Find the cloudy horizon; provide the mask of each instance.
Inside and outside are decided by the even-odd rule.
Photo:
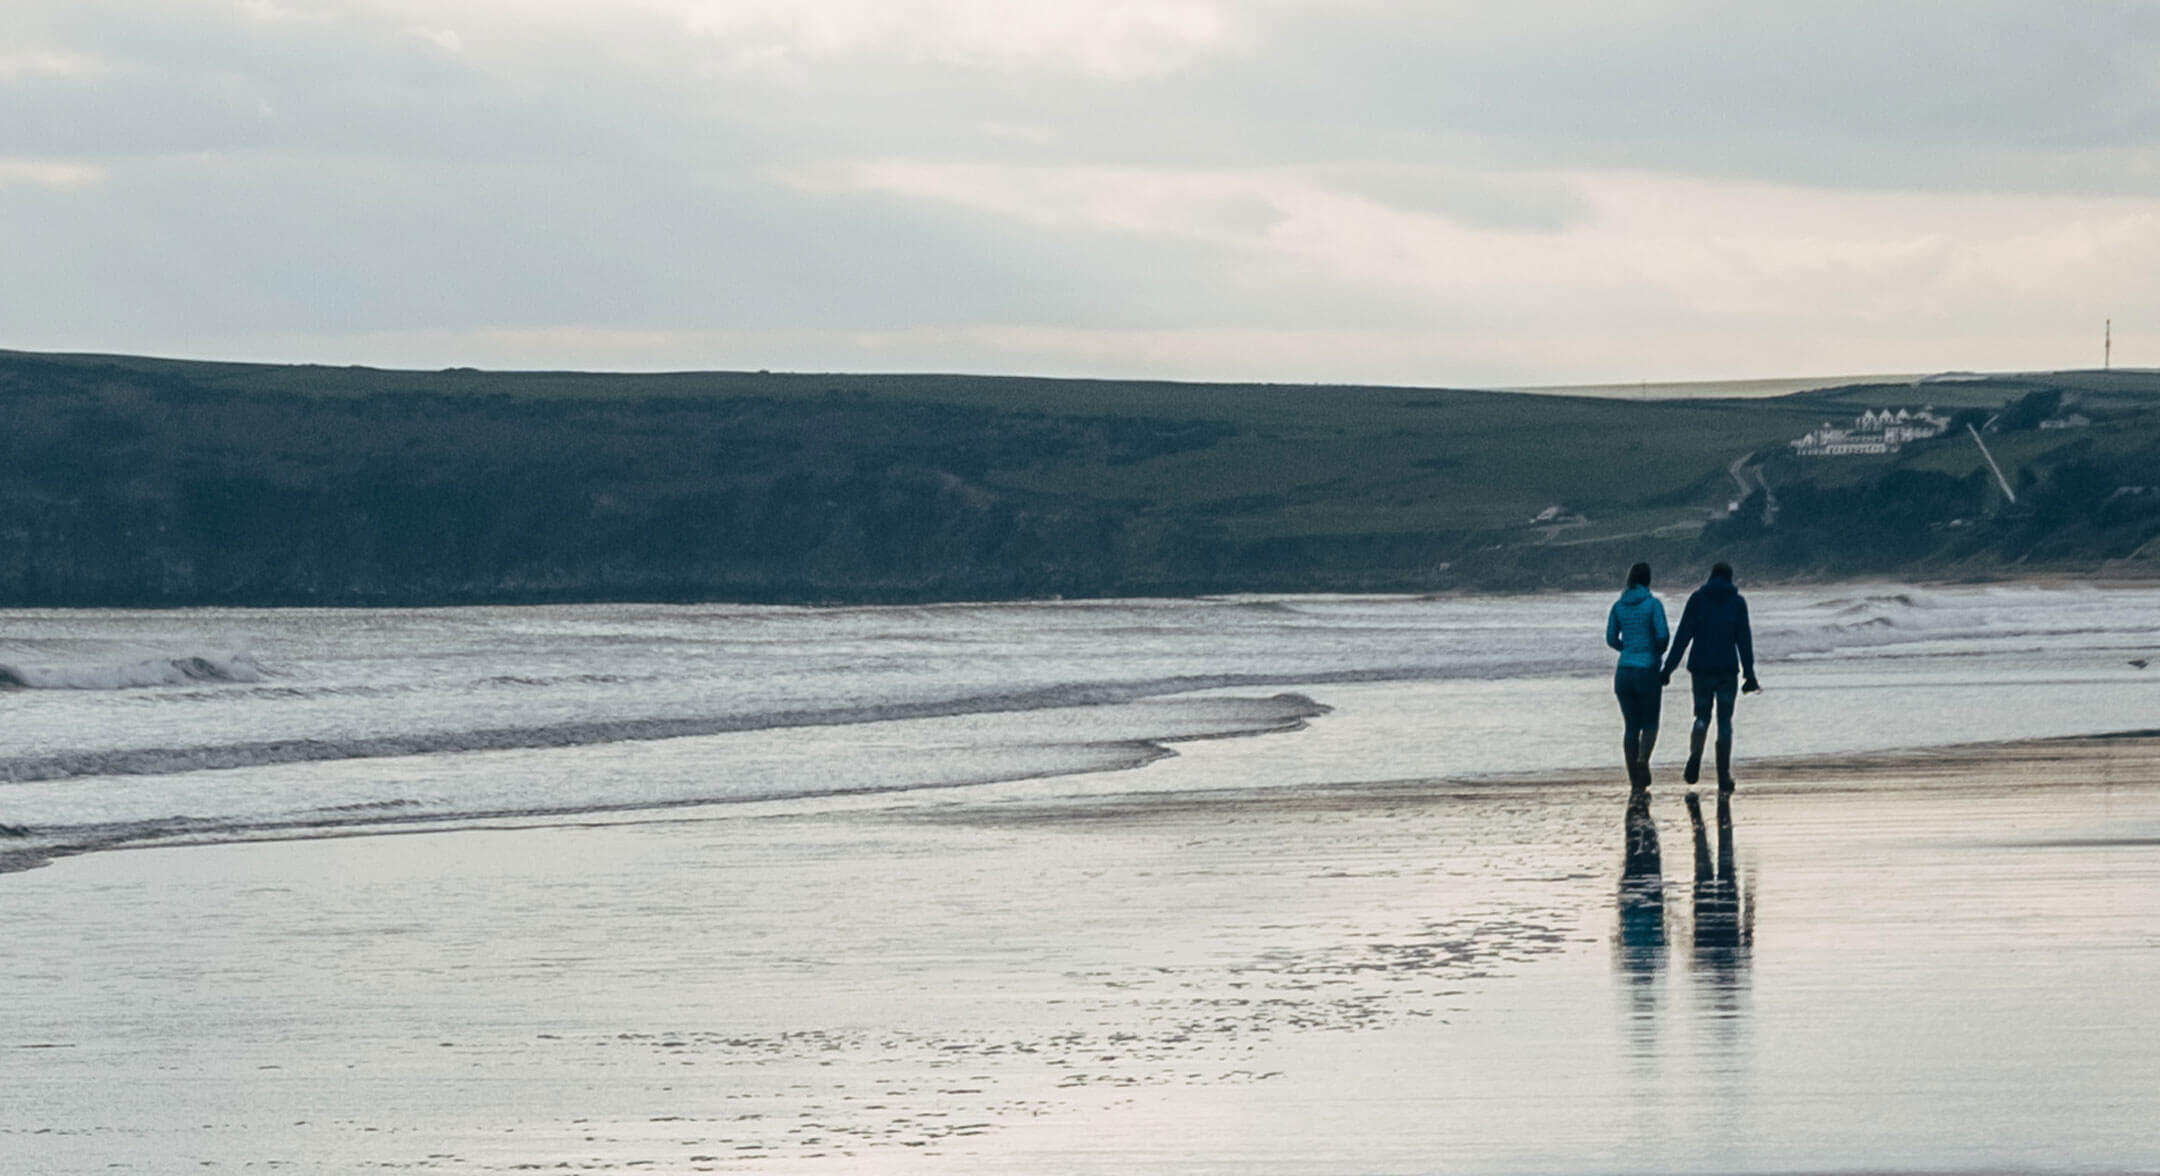
[[[2160,366],[2160,5],[2143,1],[1763,5],[1234,0],[12,0],[0,13],[0,247],[8,260],[0,347],[411,367],[892,371],[1490,386],[2099,366],[2102,321],[2114,320],[2118,366]]]

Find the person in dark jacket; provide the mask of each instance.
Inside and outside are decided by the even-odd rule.
[[[1735,786],[1731,775],[1732,715],[1736,692],[1754,693],[1760,689],[1755,670],[1747,604],[1732,583],[1732,567],[1722,562],[1715,564],[1707,581],[1690,596],[1664,662],[1661,681],[1667,683],[1685,653],[1692,682],[1694,721],[1684,779],[1692,785],[1699,779],[1703,748],[1714,704],[1718,728],[1716,746],[1719,791],[1730,792]]]
[[[1637,563],[1630,569],[1623,594],[1609,609],[1605,643],[1621,653],[1613,685],[1624,719],[1623,747],[1628,776],[1634,790],[1646,790],[1651,782],[1649,764],[1658,729],[1662,684],[1658,660],[1669,644],[1670,635],[1663,606],[1649,590],[1651,570],[1647,563]]]

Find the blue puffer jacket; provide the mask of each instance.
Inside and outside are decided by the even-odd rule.
[[[1713,673],[1743,670],[1747,678],[1754,678],[1751,627],[1746,603],[1729,578],[1713,576],[1689,597],[1663,669],[1668,675],[1678,664],[1683,652],[1693,647],[1686,660],[1690,672]]]
[[[1663,606],[1646,586],[1635,584],[1629,586],[1609,610],[1606,638],[1608,646],[1621,652],[1619,667],[1656,670],[1659,654],[1666,649],[1670,636]]]

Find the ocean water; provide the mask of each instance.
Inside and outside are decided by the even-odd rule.
[[[1960,375],[1947,373],[1931,377],[1907,374],[1891,375],[1883,374],[1765,379],[1669,381],[1524,387],[1503,389],[1510,392],[1617,399],[1754,399],[1786,396],[1808,391],[1864,384],[1894,384],[1960,380]]]
[[[857,608],[595,606],[424,610],[9,611],[0,623],[0,857],[16,868],[95,847],[304,835],[378,825],[436,824],[1034,781],[1047,790],[1214,788],[1225,783],[1170,763],[1180,742],[1305,728],[1276,748],[1277,778],[1287,784],[1439,777],[1470,781],[1613,764],[1618,740],[1601,594],[1524,597],[1255,597]],[[2133,664],[2160,655],[2160,591],[2083,588],[1842,586],[1750,592],[1764,693],[1741,703],[1741,755],[1787,757],[2140,729],[2160,715],[2160,669]],[[1680,754],[1687,707],[1684,673],[1667,697],[1662,763]],[[1327,714],[1345,700],[1357,701],[1357,723],[1330,724]],[[1660,591],[1676,624],[1685,589]]]

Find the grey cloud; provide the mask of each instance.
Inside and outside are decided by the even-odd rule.
[[[1215,56],[1163,77],[1117,80],[850,59],[779,72],[727,69],[725,48],[653,24],[635,56],[557,46],[480,67],[404,31],[294,22],[268,26],[196,8],[19,0],[48,12],[59,45],[112,63],[97,77],[22,77],[0,86],[0,128],[1,149],[49,154],[294,147],[491,158],[620,153],[667,143],[771,156],[874,152],[1191,166],[1349,161],[1453,166],[1674,168],[1762,178],[1904,184],[1921,172],[1944,184],[2056,184],[2037,164],[2080,153],[2095,183],[2109,178],[2093,159],[2150,145],[2160,108],[2160,6],[2126,0],[2075,4],[1966,0],[1956,3],[1820,1],[1803,5],[1538,3],[1526,5],[1378,3],[1261,9],[1255,53]],[[995,131],[1013,122],[1044,129],[1033,144]]]
[[[1335,168],[1324,173],[1340,185],[1402,210],[1440,215],[1471,227],[1540,232],[1557,232],[1578,223],[1586,212],[1578,192],[1562,182],[1531,176],[1500,176],[1450,169],[1384,164]]]
[[[1474,228],[1551,233],[1579,226],[1585,210],[1556,172],[1617,168],[1855,187],[2154,193],[2153,128],[2160,119],[2160,5],[2119,0],[1763,4],[1351,2],[1255,8],[1250,51],[1212,55],[1164,75],[1121,79],[852,58],[775,71],[735,69],[725,48],[658,23],[624,23],[593,43],[531,31],[514,46],[466,29],[466,55],[447,53],[406,29],[361,21],[250,23],[231,6],[123,1],[6,0],[0,37],[100,62],[98,72],[0,77],[0,157],[106,163],[102,185],[0,187],[0,254],[36,280],[0,286],[0,309],[20,341],[99,334],[118,350],[134,339],[220,339],[576,324],[692,330],[852,330],[1023,324],[1114,330],[1168,327],[1432,329],[1444,313],[1408,292],[1269,265],[1231,244],[1004,221],[882,194],[808,194],[762,178],[790,165],[892,159],[1009,166],[1283,170]],[[1280,213],[1262,197],[1228,197],[1212,216],[1231,237],[1264,235]],[[1645,298],[1615,310],[1651,326],[1682,312]]]
[[[1493,170],[1635,169],[1837,186],[2150,192],[2154,176],[2141,161],[2160,122],[2160,5],[2114,0],[2068,6],[2031,1],[1737,4],[1691,3],[1530,5],[1374,3],[1265,9],[1253,54],[1215,56],[1163,77],[1113,82],[863,62],[818,72],[813,100],[752,116],[784,142],[849,152],[1177,167],[1339,164]],[[1033,142],[996,135],[991,127],[1017,123],[1043,128]],[[753,83],[739,90],[744,111],[761,106]],[[1551,205],[1531,218],[1567,215]]]
[[[286,151],[315,156],[340,152],[481,163],[528,163],[547,159],[741,157],[758,152],[756,131],[739,121],[717,120],[656,79],[589,60],[573,71],[545,58],[509,71],[495,70],[429,43],[414,30],[324,21],[253,22],[233,8],[185,8],[159,4],[62,5],[44,34],[100,62],[95,72],[0,80],[0,153],[92,158],[236,151]]]
[[[1253,122],[1285,129],[1285,140],[1358,145],[1354,149],[1527,167],[1622,167],[1863,185],[2055,187],[2049,176],[2021,174],[2016,162],[2147,147],[2160,110],[2160,6],[2123,0],[2072,5],[1994,0],[1930,3],[1817,0],[1806,4],[1677,3],[1652,5],[1571,4],[1390,7],[1385,31],[1319,10],[1297,10],[1269,39],[1301,48],[1271,60],[1282,72],[1270,85],[1251,85]],[[2114,184],[2134,182],[2118,169]]]
[[[70,10],[60,42],[107,63],[99,75],[0,86],[0,110],[37,110],[44,118],[0,118],[0,154],[113,160],[110,179],[92,191],[0,191],[0,240],[40,281],[0,295],[16,328],[42,335],[90,321],[129,334],[355,331],[573,323],[692,329],[854,329],[1006,322],[1126,329],[1175,321],[1300,322],[1310,309],[1237,281],[1237,255],[1194,243],[1137,242],[1117,234],[1051,231],[868,195],[807,195],[759,179],[771,161],[918,152],[966,157],[992,143],[1023,157],[1053,159],[1071,136],[1036,145],[994,132],[994,121],[1015,116],[1053,127],[1087,122],[1116,85],[1089,78],[1053,94],[1022,74],[870,64],[834,69],[806,92],[798,79],[692,68],[703,45],[669,42],[652,53],[675,68],[642,74],[569,52],[532,57],[510,72],[463,64],[415,38],[360,38],[337,26],[187,19],[162,6],[129,9],[129,20],[97,23],[95,6]],[[1323,318],[1402,318],[1394,298],[1344,289],[1325,292]],[[1223,213],[1247,232],[1264,227],[1273,211],[1257,204]]]
[[[0,189],[0,246],[26,280],[0,287],[0,312],[17,331],[53,338],[82,323],[98,323],[121,338],[136,334],[405,330],[569,323],[681,329],[856,329],[1008,322],[1125,329],[1190,316],[1197,305],[1236,321],[1297,321],[1304,308],[1234,282],[1235,256],[1193,245],[1137,249],[1111,236],[1065,233],[865,196],[811,196],[736,176],[626,175],[610,165],[481,168],[364,157],[241,154],[171,159],[127,170],[101,186],[66,190]],[[1335,314],[1388,314],[1385,302],[1339,290]]]

